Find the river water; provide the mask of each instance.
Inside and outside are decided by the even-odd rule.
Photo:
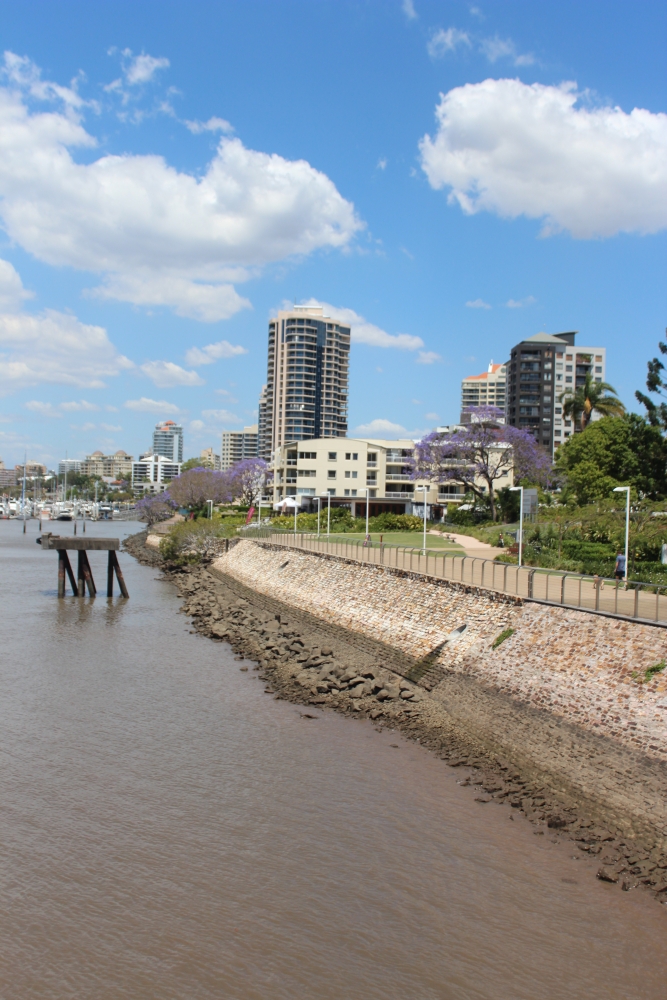
[[[456,780],[460,773],[391,732],[376,732],[370,723],[307,710],[318,719],[304,719],[298,707],[271,698],[251,670],[242,673],[229,648],[191,634],[171,586],[123,553],[120,557],[130,594],[129,602],[56,597],[56,554],[36,546],[36,521],[22,535],[20,522],[0,522],[1,637],[0,690],[2,901],[0,908],[0,995],[4,1000],[154,998],[158,1000],[536,1000],[657,1000],[665,997],[667,906],[596,881],[571,845],[553,845],[497,804],[480,805]],[[87,525],[93,535],[124,535],[137,525]],[[92,553],[93,571],[101,588],[105,554]],[[57,524],[60,534],[72,532],[72,524]]]

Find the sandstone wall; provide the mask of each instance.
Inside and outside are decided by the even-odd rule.
[[[284,549],[265,543],[242,540],[214,563],[215,568],[255,590],[302,609],[322,619],[398,648],[418,661],[430,656],[438,670],[469,675],[527,704],[547,710],[586,729],[606,735],[659,760],[667,760],[667,676],[660,674],[648,684],[641,685],[631,676],[667,657],[667,630],[615,620],[584,612],[535,604],[454,583],[431,580],[376,566],[366,566],[336,558]],[[508,627],[515,632],[494,651],[493,641]],[[465,625],[460,635],[454,631]]]

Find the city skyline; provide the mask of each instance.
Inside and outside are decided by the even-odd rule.
[[[663,5],[647,2],[639,19],[624,5],[575,4],[470,6],[456,2],[308,3],[199,4],[207,33],[184,5],[169,2],[164,19],[122,1],[100,12],[76,1],[69,5],[42,5],[36,19],[27,4],[5,3],[0,95],[3,145],[0,172],[0,455],[8,468],[28,457],[53,469],[64,456],[145,452],[154,422],[171,419],[184,426],[186,459],[220,443],[220,434],[258,423],[257,400],[266,379],[266,332],[268,320],[294,305],[317,306],[351,330],[348,436],[396,439],[459,421],[461,381],[535,334],[577,329],[580,343],[608,349],[607,378],[631,410],[663,331],[667,209],[667,129],[661,43],[667,19]],[[277,64],[269,55],[281,46],[316,51],[340,70],[304,85],[300,59]]]

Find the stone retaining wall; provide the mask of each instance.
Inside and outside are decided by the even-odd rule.
[[[441,672],[468,674],[524,703],[550,711],[582,727],[613,738],[656,759],[667,761],[667,671],[641,686],[633,676],[667,657],[667,631],[558,607],[549,607],[446,581],[437,581],[377,566],[362,565],[334,557],[301,552],[244,539],[213,563],[215,568],[259,592],[398,649],[421,662],[428,656]],[[515,631],[494,650],[491,644],[509,627]]]

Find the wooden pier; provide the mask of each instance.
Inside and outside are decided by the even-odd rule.
[[[59,536],[44,532],[37,541],[45,549],[58,550],[58,598],[65,597],[66,581],[68,577],[72,590],[73,596],[84,597],[87,587],[90,598],[95,597],[97,592],[87,554],[88,551],[108,551],[107,582],[107,598],[113,597],[113,580],[115,572],[121,594],[125,599],[129,596],[116,553],[120,547],[119,538],[80,538],[69,536]],[[77,551],[78,555],[76,580],[68,555],[68,550]]]

